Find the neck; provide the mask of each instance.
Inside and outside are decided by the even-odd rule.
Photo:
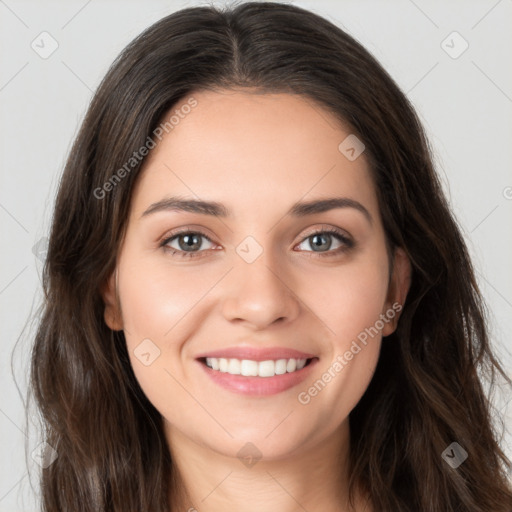
[[[350,434],[348,419],[319,446],[297,450],[288,456],[275,459],[264,457],[251,465],[251,461],[246,461],[247,465],[237,457],[232,457],[216,452],[210,448],[196,443],[166,422],[167,436],[173,462],[174,479],[171,491],[171,510],[194,512],[219,512],[227,510],[295,512],[301,510],[331,512],[355,512],[370,511],[362,506],[361,495],[357,494],[355,508],[349,508],[348,489],[348,461]]]

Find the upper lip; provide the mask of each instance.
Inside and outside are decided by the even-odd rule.
[[[197,356],[197,359],[207,358],[222,358],[231,359],[229,358],[244,360],[244,359],[258,361],[288,359],[310,359],[317,356],[292,349],[281,347],[277,347],[259,348],[239,346],[216,350],[208,351],[209,352]]]

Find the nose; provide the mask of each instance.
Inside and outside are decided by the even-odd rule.
[[[264,329],[274,324],[292,322],[299,314],[301,307],[300,301],[293,289],[293,280],[288,277],[267,259],[264,252],[256,261],[249,263],[238,261],[231,273],[222,310],[224,316],[229,322],[245,323],[254,330]]]

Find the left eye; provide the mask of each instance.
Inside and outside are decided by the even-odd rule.
[[[344,251],[351,249],[354,245],[353,241],[345,235],[337,230],[333,229],[326,229],[328,230],[319,231],[312,233],[303,240],[299,246],[307,242],[309,246],[320,250],[306,251],[315,253],[319,256],[327,256],[336,255]],[[340,246],[336,248],[332,249],[332,238],[337,239],[340,244]]]

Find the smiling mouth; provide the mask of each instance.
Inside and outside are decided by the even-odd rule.
[[[248,377],[272,377],[289,373],[296,373],[309,365],[314,359],[318,359],[317,357],[306,359],[298,359],[294,358],[258,361],[247,359],[225,358],[204,357],[197,359],[202,363],[212,370],[221,373],[227,373],[233,375],[238,375]]]

